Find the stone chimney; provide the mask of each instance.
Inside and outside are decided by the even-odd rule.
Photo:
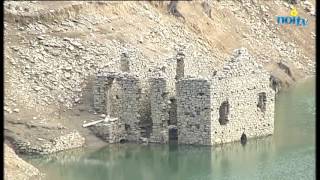
[[[177,81],[182,78],[184,77],[184,60],[185,56],[184,53],[180,52],[179,51],[176,57],[177,62],[176,71],[176,79]]]
[[[121,55],[120,62],[120,70],[123,72],[130,72],[130,63],[128,54],[125,52],[124,51]]]

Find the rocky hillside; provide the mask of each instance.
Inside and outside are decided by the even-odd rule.
[[[275,15],[289,15],[289,5],[283,1],[262,2],[248,0],[244,1],[215,1],[193,2],[179,2],[174,6],[165,2],[153,3],[143,2],[106,2],[94,3],[66,2],[61,3],[47,2],[7,2],[5,23],[6,95],[27,107],[37,108],[42,107],[62,101],[67,107],[71,107],[83,99],[84,91],[92,76],[99,70],[117,70],[121,51],[127,51],[132,61],[133,70],[148,77],[148,72],[164,65],[174,57],[178,49],[184,49],[186,56],[187,65],[191,68],[201,68],[207,66],[213,69],[219,68],[234,48],[245,47],[267,68],[279,76],[283,75],[278,70],[277,63],[283,62],[292,69],[298,69],[290,76],[304,76],[314,73],[314,54],[315,50],[314,33],[314,18],[299,6],[299,15],[307,18],[311,24],[306,28],[290,27],[281,27],[276,24]],[[206,74],[211,73],[197,70],[192,70],[196,74]]]
[[[4,22],[5,64],[5,134],[9,138],[21,137],[30,142],[48,138],[48,133],[62,129],[64,133],[77,129],[84,136],[90,136],[90,132],[83,130],[81,126],[84,121],[95,120],[99,118],[92,110],[92,85],[95,74],[100,70],[118,71],[121,53],[126,53],[130,61],[130,70],[142,77],[148,77],[154,72],[164,68],[169,72],[175,72],[175,59],[178,51],[182,51],[185,55],[185,68],[186,74],[208,76],[223,67],[224,63],[234,49],[244,47],[248,49],[250,54],[284,86],[288,85],[302,78],[315,74],[315,10],[313,5],[315,1],[299,1],[296,5],[299,16],[308,19],[308,27],[282,26],[276,24],[276,15],[288,16],[292,5],[283,0],[268,1],[250,0],[206,0],[204,1],[158,2],[154,1],[110,2],[86,2],[68,1],[64,2],[42,1],[5,2]]]

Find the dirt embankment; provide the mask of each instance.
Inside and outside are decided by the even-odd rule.
[[[21,180],[32,179],[37,180],[35,179],[40,179],[42,175],[38,169],[31,165],[26,162],[16,155],[16,154],[13,149],[12,149],[6,144],[4,144],[4,179],[7,180]]]

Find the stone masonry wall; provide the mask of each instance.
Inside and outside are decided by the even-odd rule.
[[[105,85],[106,77],[102,76],[99,73],[96,78],[95,85],[94,83],[93,90],[93,106],[95,111],[98,112],[105,112],[105,93],[106,89]]]
[[[138,77],[129,74],[125,74],[127,75],[120,78],[119,78],[120,94],[122,100],[121,105],[121,107],[119,115],[120,121],[124,122],[125,124],[125,129],[127,133],[127,140],[130,141],[139,141],[140,136],[139,117],[140,117],[139,112],[139,103],[141,90],[139,86],[139,82]]]
[[[178,142],[181,144],[196,144],[209,145],[240,141],[242,134],[245,134],[247,138],[259,137],[273,134],[274,128],[274,115],[275,93],[269,85],[270,74],[263,70],[261,66],[255,63],[256,62],[248,53],[246,49],[237,49],[230,58],[222,69],[212,76],[209,81],[199,78],[185,78],[177,82],[177,105],[178,127]]]
[[[246,134],[247,138],[265,136],[273,134],[274,126],[274,115],[275,93],[269,85],[270,74],[263,70],[261,66],[255,63],[256,62],[248,53],[245,48],[235,50],[229,60],[225,65],[222,71],[219,71],[215,77],[211,80],[212,89],[211,93],[212,123],[211,129],[212,133],[212,144],[216,144],[225,143],[233,141],[240,141],[242,133]],[[227,112],[219,112],[224,110],[223,105],[226,101],[228,105]],[[228,120],[223,123],[219,122],[219,118],[221,121],[221,116],[225,116]]]
[[[211,112],[210,108],[211,104],[210,91],[210,84],[207,79],[191,78],[184,78],[177,82],[177,116],[178,138],[178,144],[192,144],[211,145],[211,135],[210,131],[211,123]]]
[[[275,93],[270,86],[270,74],[263,70],[261,65],[256,64],[254,59],[249,55],[246,49],[241,48],[234,51],[223,68],[207,78],[195,78],[188,75],[179,79],[176,84],[176,103],[177,107],[176,112],[177,117],[178,143],[183,144],[193,144],[210,145],[230,142],[235,141],[240,141],[242,134],[245,134],[248,138],[264,136],[273,134],[274,126],[274,109]],[[120,134],[115,131],[121,131],[124,122],[124,131],[123,136],[126,136],[126,140],[133,141],[139,141],[141,134],[140,124],[141,122],[141,109],[146,108],[141,102],[141,85],[137,76],[127,73],[109,73],[109,75],[105,75],[104,80],[97,78],[96,96],[105,100],[95,100],[95,105],[97,110],[107,110],[111,116],[119,118],[118,123],[113,123],[113,128],[107,130],[113,132],[109,138],[113,136],[115,140],[109,140],[115,142],[120,140]],[[150,114],[152,121],[152,133],[150,138],[150,142],[154,142],[167,143],[169,134],[168,129],[170,103],[170,99],[172,94],[169,82],[169,78],[164,77],[165,71],[161,72],[149,80]]]
[[[107,123],[108,124],[103,123],[92,128],[96,133],[99,136],[108,141],[113,142],[120,141],[121,138],[123,138],[129,141],[139,141],[140,135],[140,129],[139,124],[140,120],[139,109],[141,89],[140,88],[138,77],[132,74],[126,73],[103,72],[98,74],[94,93],[94,107],[96,111],[109,115],[113,118],[118,118],[117,122]],[[124,125],[125,133],[121,130]],[[116,133],[117,128],[121,133]],[[123,133],[123,137],[120,138],[120,134]]]
[[[151,107],[152,129],[152,133],[150,138],[150,142],[163,143],[167,143],[169,138],[168,131],[169,114],[168,111],[168,100],[169,102],[166,80],[167,77],[163,76],[158,76],[160,77],[152,77],[150,80],[150,85],[151,91],[150,95]]]
[[[94,99],[93,100],[93,106],[95,111],[99,113],[102,113],[112,115],[116,116],[119,114],[118,110],[121,102],[120,97],[118,94],[119,92],[119,84],[117,81],[122,75],[118,73],[112,72],[101,72],[97,74],[95,83],[93,89],[94,89],[93,94]]]
[[[212,81],[212,101],[211,107],[213,110],[211,115],[212,121],[212,125],[211,129],[212,135],[212,144],[216,144],[225,143],[233,141],[240,141],[242,133],[245,133],[248,138],[264,136],[273,134],[274,124],[274,100],[275,94],[273,90],[268,87],[268,76],[253,74],[249,76],[235,77],[222,80],[216,80]],[[226,124],[220,124],[219,119],[220,114],[219,110],[224,101],[228,101],[229,106],[228,121]],[[257,107],[259,99],[259,93],[263,92],[266,92],[266,109],[264,113]]]
[[[157,60],[152,60],[152,63],[148,64],[143,60],[146,57],[143,57],[138,53],[134,51],[129,47],[125,47],[124,50],[122,49],[118,51],[119,56],[115,58],[113,64],[108,71],[115,71],[117,72],[126,71],[125,68],[121,69],[121,65],[128,66],[131,73],[139,74],[141,91],[140,107],[139,112],[141,121],[149,123],[151,111],[150,96],[150,85],[148,80],[155,72],[160,70],[158,69],[164,70],[167,77],[167,88],[169,92],[169,97],[175,97],[175,84],[177,75],[177,71],[182,73],[180,75],[197,75],[208,76],[214,72],[216,67],[215,65],[215,61],[212,61],[206,57],[202,57],[198,61],[194,61],[189,54],[188,47],[183,54],[183,52],[179,50],[179,51],[169,55],[165,59]],[[101,82],[97,76],[96,84],[93,88],[93,94],[94,98],[93,105],[95,111],[99,113],[106,113],[105,100],[105,90],[106,90],[102,84],[105,83],[105,77],[100,77]],[[118,92],[113,86],[118,83],[113,83],[111,93]],[[184,63],[179,64],[176,62],[182,59]],[[111,107],[113,108],[111,112],[115,112],[119,108],[115,108]],[[100,69],[105,72],[107,69]],[[211,61],[208,65],[207,61]]]

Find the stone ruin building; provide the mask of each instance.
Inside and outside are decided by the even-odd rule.
[[[141,94],[143,87],[142,83],[143,78],[130,72],[129,63],[122,59],[120,68],[121,72],[101,72],[97,74],[94,90],[94,107],[96,112],[107,114],[106,120],[100,123],[90,127],[98,136],[111,143],[126,142],[138,142],[142,140],[147,142],[160,143],[178,142],[180,144],[187,144],[210,145],[239,141],[243,135],[249,138],[273,135],[274,125],[274,114],[275,92],[270,86],[270,74],[261,68],[248,53],[246,49],[237,49],[223,68],[210,77],[193,77],[184,75],[184,56],[178,53],[175,81],[175,97],[169,97],[168,79],[173,77],[167,77],[166,72],[158,72],[147,80],[148,86],[147,103],[141,103],[145,97]],[[149,125],[144,127],[140,108],[149,108]]]

